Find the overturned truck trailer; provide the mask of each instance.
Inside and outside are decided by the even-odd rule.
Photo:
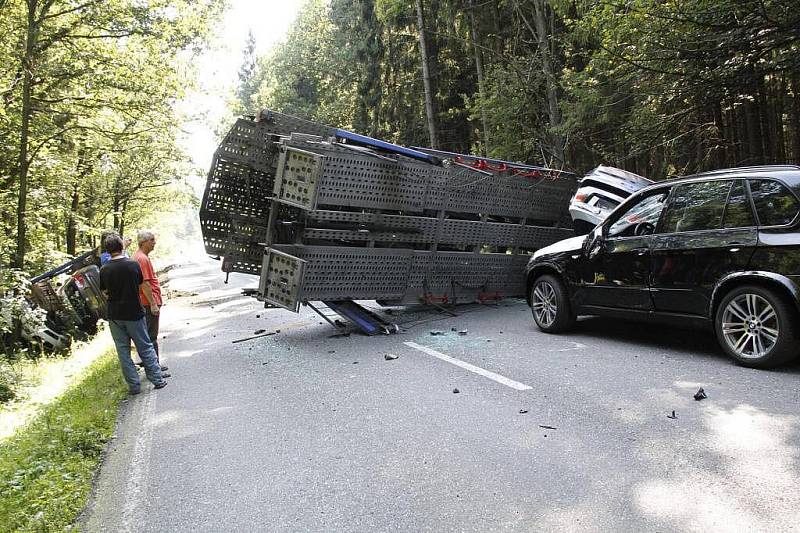
[[[408,149],[272,111],[262,111],[255,120],[238,119],[214,154],[200,213],[206,252],[223,257],[222,271],[260,275],[258,299],[297,312],[301,304],[316,301],[375,300],[385,304],[452,303],[520,296],[525,294],[524,267],[532,251],[572,235],[567,207],[576,182],[571,174],[548,169],[420,148]]]

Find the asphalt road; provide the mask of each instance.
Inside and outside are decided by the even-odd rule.
[[[89,531],[227,532],[672,531],[789,531],[800,528],[800,364],[770,372],[737,367],[718,350],[710,333],[583,318],[573,334],[553,337],[536,330],[524,301],[461,308],[456,318],[428,311],[397,312],[393,317],[409,329],[393,336],[331,338],[332,328],[305,308],[299,316],[284,310],[264,309],[256,300],[238,295],[240,286],[254,286],[255,277],[233,276],[226,287],[216,262],[171,270],[168,288],[185,293],[172,298],[163,310],[162,355],[173,374],[168,387],[158,392],[149,387],[126,403],[82,525]],[[234,344],[262,329],[281,333]],[[709,397],[695,402],[693,394],[702,386]]]

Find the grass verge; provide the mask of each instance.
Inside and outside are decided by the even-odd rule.
[[[42,409],[41,413],[0,445],[0,531],[59,531],[76,529],[75,520],[85,505],[90,491],[93,475],[101,460],[105,445],[113,433],[120,401],[126,397],[127,389],[121,377],[113,350],[109,350],[87,368],[84,378],[73,385],[61,396]]]

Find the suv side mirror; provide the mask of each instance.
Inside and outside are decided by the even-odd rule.
[[[589,234],[584,242],[584,253],[588,258],[592,258],[596,256],[602,248],[603,240],[604,242],[603,233],[603,225],[599,225]]]

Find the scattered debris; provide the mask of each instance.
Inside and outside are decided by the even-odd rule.
[[[384,356],[384,359],[387,360],[393,360],[398,359],[399,356],[395,354],[386,353]]]
[[[451,327],[451,331],[454,332],[458,331],[457,330],[457,328],[455,327]]]
[[[520,414],[524,414],[528,413],[528,410],[526,409],[520,409],[519,412]]]
[[[430,333],[430,335],[435,336],[439,336],[444,335],[444,332],[439,330],[431,330]]]
[[[468,330],[466,329],[464,330],[458,331],[458,335],[463,336],[467,335],[468,334]]]
[[[260,318],[261,316],[262,315],[258,314],[257,313],[256,318]]]
[[[355,361],[351,364],[359,364],[359,361]]]
[[[461,393],[460,392],[458,388],[454,388],[453,391],[454,395],[455,394]]]
[[[699,401],[707,398],[708,397],[703,388],[700,388],[693,396],[696,401]]]
[[[673,419],[677,419],[677,416],[675,411],[673,410],[671,413],[671,415],[667,415],[667,418]]]
[[[328,354],[332,354],[335,353],[335,350],[328,350]]]
[[[556,430],[559,428],[555,427],[546,425],[539,425],[540,428],[551,430]]]
[[[275,331],[276,333],[280,333],[281,331],[280,329],[276,329]]]
[[[254,335],[258,335],[263,333],[267,331],[264,329],[258,329],[253,332]]]
[[[267,363],[269,362],[263,362],[260,364],[265,365],[269,364]]]
[[[241,339],[233,340],[232,343],[237,343],[246,341],[251,340],[257,338],[274,335],[278,332],[265,332],[267,333],[263,333]],[[263,332],[265,330],[259,330]]]

